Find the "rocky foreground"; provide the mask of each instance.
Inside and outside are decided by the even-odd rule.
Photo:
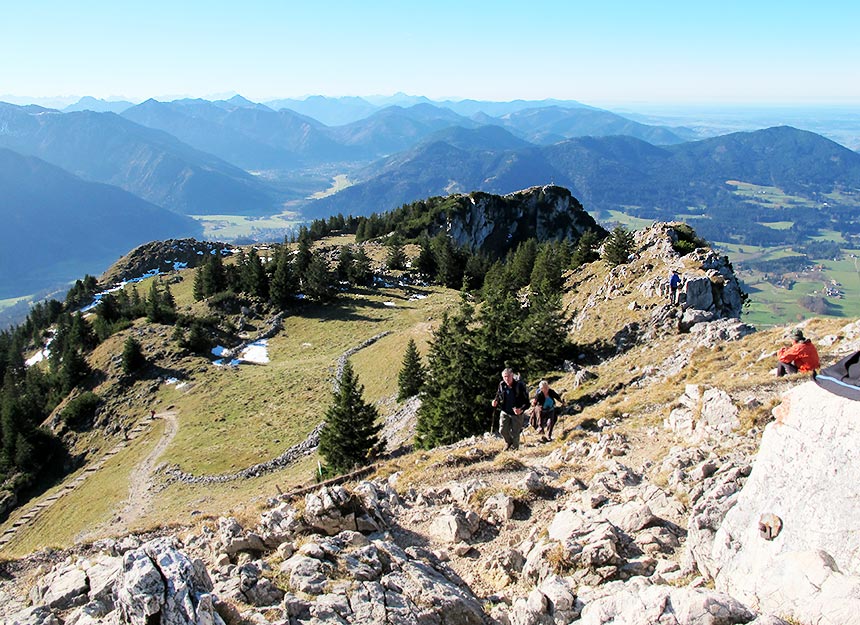
[[[668,432],[691,443],[671,448],[660,463],[644,461],[637,467],[632,442],[615,422],[603,421],[596,436],[575,436],[552,450],[527,443],[522,457],[499,452],[500,443],[491,437],[467,441],[447,449],[438,464],[456,469],[457,479],[433,486],[407,486],[401,473],[352,485],[323,487],[298,501],[272,499],[256,524],[241,525],[235,518],[222,518],[181,534],[106,540],[67,554],[36,554],[29,562],[9,563],[0,591],[6,623],[88,625],[92,623],[172,624],[262,623],[461,624],[502,623],[514,625],[561,624],[843,624],[860,623],[860,545],[856,530],[860,454],[856,454],[860,404],[830,394],[809,381],[789,390],[761,437],[733,434],[738,410],[716,389],[689,388],[665,423],[644,434],[655,437]],[[598,467],[588,479],[583,466]]]

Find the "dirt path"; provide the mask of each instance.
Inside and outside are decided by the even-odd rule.
[[[89,476],[101,469],[108,460],[124,449],[133,441],[144,433],[153,420],[153,417],[148,415],[134,426],[127,434],[127,438],[120,441],[97,461],[88,467],[73,480],[67,483],[58,491],[51,495],[40,500],[29,508],[20,516],[0,536],[0,551],[13,540],[19,528],[31,525],[35,518],[51,507],[57,500],[76,489],[87,480]],[[170,416],[174,423],[173,432],[170,436],[171,441],[175,434],[175,418],[172,412],[154,416],[156,418]],[[162,445],[160,441],[156,449]],[[167,427],[166,432],[171,428]],[[168,440],[165,447],[170,441]]]
[[[158,459],[171,443],[178,430],[178,425],[175,412],[170,411],[156,414],[156,418],[164,420],[165,427],[160,439],[152,450],[133,470],[129,476],[129,493],[120,510],[114,513],[110,520],[86,534],[91,537],[102,534],[109,528],[112,533],[127,533],[134,522],[141,518],[150,510],[153,498],[153,492],[155,485],[153,478]]]

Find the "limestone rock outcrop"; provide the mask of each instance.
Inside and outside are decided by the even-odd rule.
[[[750,476],[715,535],[711,557],[716,587],[757,609],[789,616],[803,623],[829,623],[845,625],[860,623],[860,544],[857,540],[857,519],[860,515],[860,500],[856,495],[860,464],[857,443],[860,432],[860,403],[839,397],[808,381],[786,393],[782,404],[773,411],[778,419],[767,426]]]

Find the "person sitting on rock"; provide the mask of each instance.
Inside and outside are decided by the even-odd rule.
[[[545,380],[541,380],[532,402],[536,422],[538,425],[538,431],[541,435],[541,442],[546,442],[552,440],[552,433],[557,420],[557,406],[564,406],[561,396],[554,389],[550,388],[549,383]]]
[[[819,354],[810,339],[806,338],[801,329],[797,328],[791,334],[793,345],[780,348],[778,352],[778,364],[776,375],[781,377],[787,374],[794,374],[800,372],[811,372],[819,368],[820,364]]]

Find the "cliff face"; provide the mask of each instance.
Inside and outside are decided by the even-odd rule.
[[[539,241],[568,239],[575,242],[588,229],[598,232],[604,231],[585,210],[578,200],[565,188],[550,185],[541,187],[535,187],[500,196],[477,192],[462,196],[458,211],[451,211],[441,226],[456,244],[466,246],[471,249],[489,252],[503,252],[514,247],[520,242],[533,237]]]
[[[853,624],[860,623],[860,546],[856,539],[860,502],[856,496],[857,478],[860,473],[860,459],[856,452],[860,423],[860,403],[834,395],[809,381],[789,391],[774,412],[778,420],[767,426],[751,475],[716,534],[712,552],[717,588],[763,611],[778,612],[802,622]]]

